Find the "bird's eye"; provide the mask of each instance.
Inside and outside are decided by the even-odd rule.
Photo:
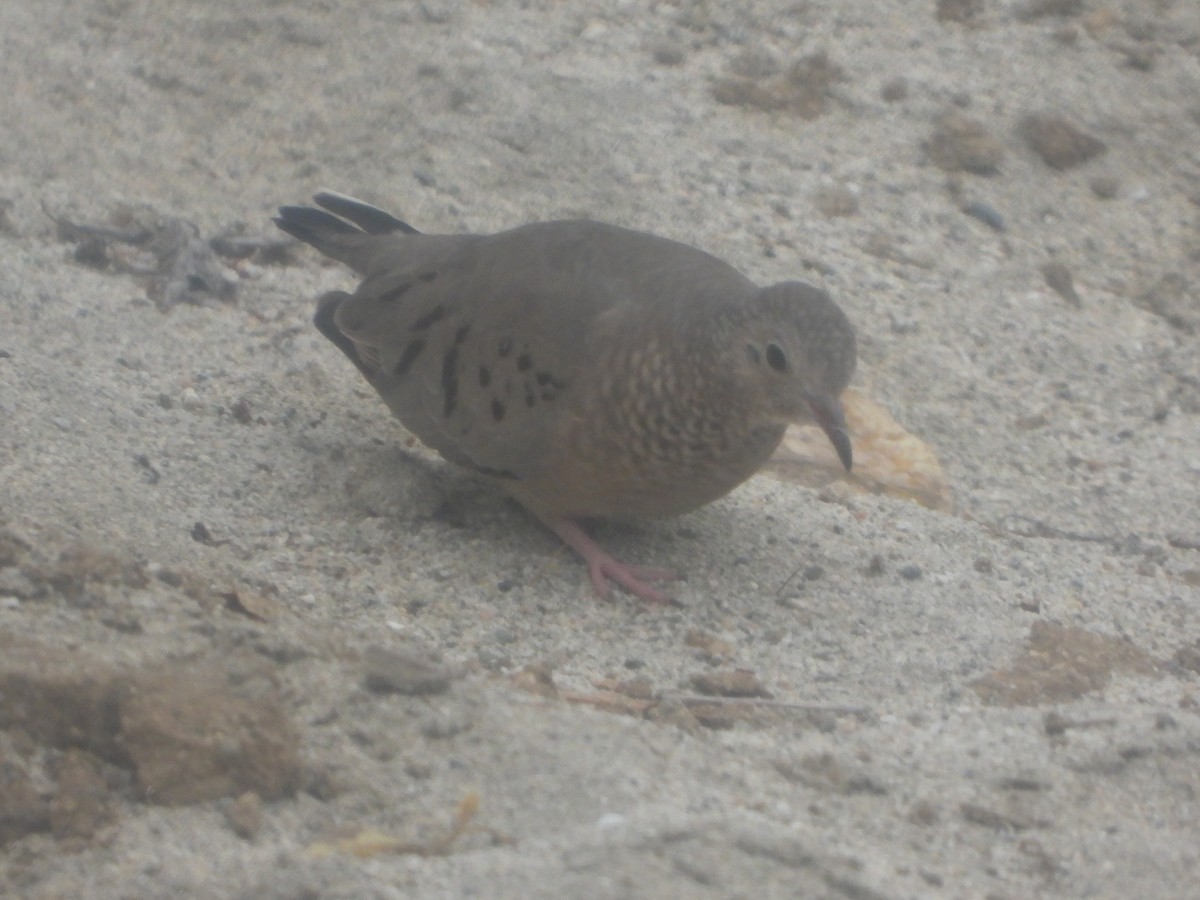
[[[771,343],[766,346],[765,354],[767,363],[774,371],[784,372],[787,368],[787,358],[781,347],[773,343]]]

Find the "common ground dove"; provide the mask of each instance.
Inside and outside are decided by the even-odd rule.
[[[856,334],[845,315],[823,290],[798,281],[759,288],[735,269],[705,252],[665,238],[590,221],[560,221],[532,224],[491,235],[425,235],[378,208],[336,193],[318,193],[315,208],[283,206],[274,222],[284,231],[353,268],[363,279],[354,294],[333,291],[320,298],[314,324],[353,362],[407,428],[446,459],[492,477],[585,559],[596,592],[608,597],[610,579],[646,601],[665,602],[671,598],[647,583],[676,577],[668,571],[625,565],[605,552],[578,523],[592,517],[631,518],[671,516],[692,510],[721,497],[756,472],[775,450],[789,422],[817,421],[849,470],[853,456],[839,399],[856,366]]]

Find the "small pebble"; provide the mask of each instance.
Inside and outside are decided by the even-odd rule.
[[[902,77],[897,77],[890,80],[883,85],[881,89],[881,96],[884,101],[890,103],[900,102],[908,97],[908,83],[906,79]]]
[[[183,390],[180,395],[180,403],[183,408],[190,412],[197,412],[202,411],[204,407],[204,403],[194,388],[188,387]]]
[[[983,122],[959,112],[951,111],[938,116],[934,123],[934,129],[924,145],[933,164],[948,172],[963,171],[981,175],[991,175],[997,172],[1004,155],[1003,146],[992,136]]]
[[[1027,115],[1022,119],[1019,128],[1021,135],[1032,150],[1050,167],[1060,171],[1077,166],[1107,150],[1105,143],[1092,135],[1085,132],[1062,116],[1052,112],[1041,112]]]
[[[1005,232],[1005,224],[1002,216],[991,206],[982,202],[976,201],[964,205],[961,211],[983,222],[998,232]]]
[[[379,693],[428,694],[441,693],[448,689],[452,679],[451,670],[419,648],[407,647],[400,649],[390,649],[378,646],[371,646],[365,651],[364,660],[366,670],[365,683],[369,690]]]
[[[618,813],[607,813],[602,815],[596,820],[595,827],[597,830],[610,831],[622,828],[626,825],[628,820],[626,816]]]
[[[654,47],[652,54],[654,61],[660,65],[669,66],[676,66],[681,65],[684,61],[685,55],[683,49],[679,44],[668,42],[661,42]]]
[[[226,819],[232,829],[238,836],[248,840],[253,838],[261,828],[263,815],[261,799],[257,793],[250,791],[240,796],[225,808]]]
[[[1119,181],[1115,177],[1109,176],[1096,176],[1089,181],[1089,186],[1093,193],[1097,198],[1107,200],[1115,198],[1119,191]]]
[[[1047,284],[1069,303],[1077,308],[1082,306],[1081,300],[1074,288],[1072,275],[1068,267],[1063,263],[1056,261],[1051,261],[1041,266],[1041,271]]]

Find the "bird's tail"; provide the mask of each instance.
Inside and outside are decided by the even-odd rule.
[[[420,234],[416,229],[386,212],[357,199],[339,193],[326,191],[315,194],[312,200],[323,209],[295,206],[282,206],[273,222],[283,231],[361,272],[371,255],[371,250],[379,236],[394,234]]]

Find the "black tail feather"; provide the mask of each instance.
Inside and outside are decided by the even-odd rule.
[[[385,234],[398,231],[410,234],[419,233],[416,229],[382,210],[351,197],[334,192],[318,192],[313,198],[318,205],[336,215],[353,223],[369,234]]]
[[[281,230],[306,243],[318,245],[331,234],[355,234],[359,231],[346,222],[329,213],[307,207],[285,206],[279,208],[279,215],[272,220]]]

